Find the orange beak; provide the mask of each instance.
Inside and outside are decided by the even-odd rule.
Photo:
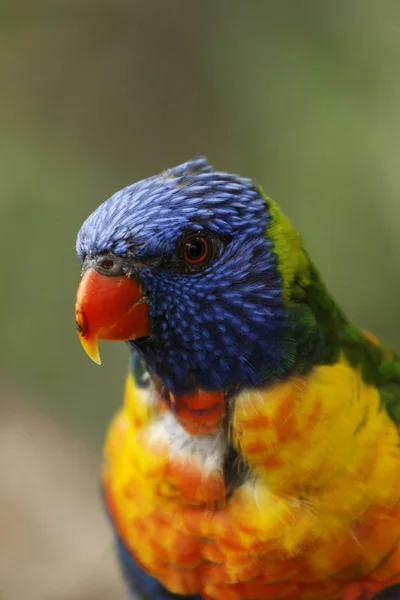
[[[98,343],[98,339],[115,340],[131,340],[146,336],[148,332],[148,303],[144,300],[140,286],[136,281],[125,276],[110,276],[102,275],[93,268],[88,268],[84,273],[78,288],[75,309],[76,323],[80,340],[85,351],[94,362],[101,365]]]

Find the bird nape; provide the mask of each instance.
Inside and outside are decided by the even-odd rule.
[[[77,237],[77,253],[84,269],[76,301],[76,322],[83,347],[92,359],[99,363],[98,339],[127,341],[130,359],[123,406],[112,421],[107,438],[102,483],[106,507],[116,536],[118,554],[130,590],[155,600],[182,598],[197,600],[362,600],[399,598],[400,570],[400,361],[396,353],[350,323],[325,287],[299,236],[277,205],[249,179],[214,170],[204,158],[198,158],[124,188],[100,205],[84,222]]]

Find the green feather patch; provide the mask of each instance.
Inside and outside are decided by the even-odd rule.
[[[381,345],[372,335],[363,332],[349,321],[327,290],[318,271],[304,249],[301,237],[273,200],[263,195],[267,204],[270,216],[270,221],[266,233],[273,243],[279,271],[282,279],[282,294],[294,323],[293,335],[297,346],[297,372],[304,373],[319,364],[331,364],[336,362],[342,352],[353,367],[360,369],[364,381],[378,388],[384,405],[388,413],[393,420],[400,424],[400,359],[391,349]]]

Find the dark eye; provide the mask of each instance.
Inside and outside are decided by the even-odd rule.
[[[207,239],[203,236],[196,235],[188,237],[185,241],[183,254],[185,262],[187,262],[194,265],[199,264],[205,261],[209,254],[209,245]]]

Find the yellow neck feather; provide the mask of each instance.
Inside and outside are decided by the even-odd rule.
[[[335,530],[363,517],[368,510],[378,507],[394,507],[399,503],[400,459],[399,435],[396,427],[382,407],[378,389],[364,383],[360,374],[343,357],[336,365],[316,367],[306,378],[298,377],[262,392],[245,392],[237,399],[234,420],[234,442],[258,474],[260,484],[271,494],[310,506],[310,515],[314,520],[313,532],[316,537],[329,537]]]

